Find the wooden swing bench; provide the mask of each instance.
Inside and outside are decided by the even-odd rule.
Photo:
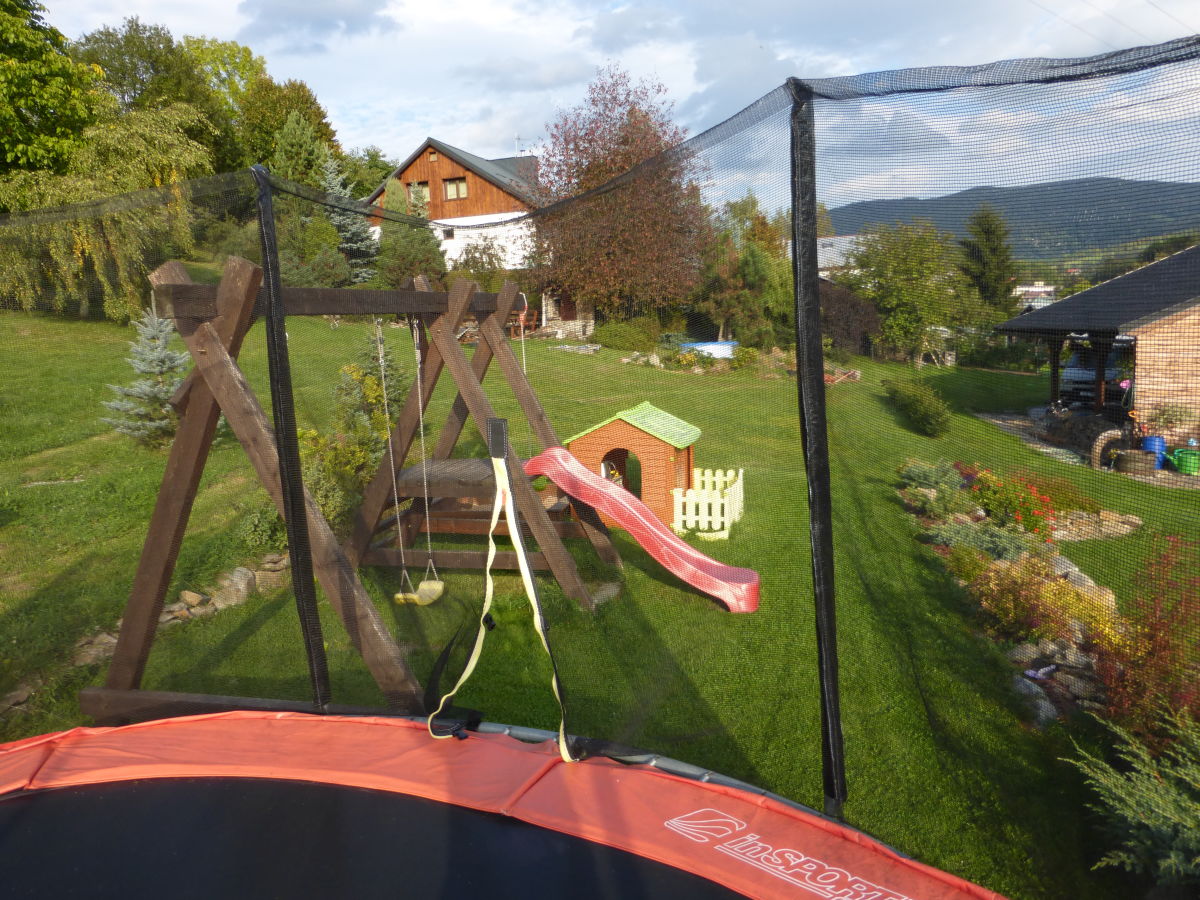
[[[341,544],[306,489],[304,500],[314,574],[393,712],[418,713],[423,710],[423,689],[407,663],[409,649],[392,635],[356,574],[361,564],[393,566],[401,564],[401,549],[375,539],[390,526],[404,546],[403,559],[409,565],[483,569],[487,562],[485,550],[427,550],[407,546],[418,532],[439,530],[457,534],[485,534],[488,523],[468,501],[492,502],[495,486],[489,461],[451,458],[469,417],[486,442],[486,422],[496,416],[481,383],[495,360],[542,448],[561,445],[508,342],[504,329],[518,292],[510,282],[497,294],[478,293],[473,284],[460,280],[449,293],[433,292],[422,278],[401,291],[283,287],[281,299],[284,315],[406,317],[414,322],[420,375],[401,409],[389,438],[396,461],[406,460],[441,374],[448,371],[458,392],[429,461],[396,473],[397,488],[410,502],[397,529],[389,454],[367,486],[349,538]],[[246,260],[230,257],[218,286],[193,284],[180,262],[169,262],[150,275],[159,311],[172,318],[195,364],[172,401],[181,415],[104,687],[82,690],[80,708],[103,725],[162,716],[236,709],[312,711],[311,703],[143,690],[139,689],[219,416],[223,413],[277,509],[284,514],[279,458],[273,428],[235,360],[252,320],[266,310],[262,270]],[[593,600],[562,537],[587,538],[601,560],[619,567],[620,559],[594,508],[570,499],[574,521],[565,520],[566,501],[539,495],[510,447],[507,462],[521,527],[539,545],[531,560],[535,568],[551,573],[567,595],[589,610]],[[481,342],[469,361],[455,337],[468,313],[476,317]],[[498,553],[495,568],[518,568],[515,552]],[[380,710],[332,706],[327,711],[353,713]]]

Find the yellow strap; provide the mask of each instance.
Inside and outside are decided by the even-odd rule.
[[[438,707],[427,719],[427,728],[431,736],[439,740],[454,736],[449,734],[436,734],[433,729],[433,721],[472,674],[481,654],[487,629],[485,622],[492,606],[494,595],[492,568],[496,552],[495,533],[501,508],[505,513],[526,595],[530,605],[534,626],[549,658],[551,652],[546,635],[545,622],[538,604],[536,590],[513,501],[505,458],[492,457],[492,462],[496,486],[496,493],[488,535],[488,553],[485,574],[485,596],[475,642],[463,672],[452,690],[442,697]],[[563,760],[569,762],[576,761],[569,748],[565,731],[565,716],[559,682],[552,663],[551,686],[560,708],[560,723],[557,736],[557,746]]]

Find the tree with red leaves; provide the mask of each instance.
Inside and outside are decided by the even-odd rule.
[[[580,106],[561,111],[547,127],[549,138],[540,155],[538,181],[542,211],[535,217],[536,239],[533,261],[548,289],[612,315],[629,315],[682,301],[699,281],[706,226],[692,155],[680,147],[686,131],[673,123],[664,85],[644,80],[634,83],[626,72],[614,65],[600,69]]]

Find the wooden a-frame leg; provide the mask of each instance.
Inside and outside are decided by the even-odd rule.
[[[577,600],[584,609],[591,609],[593,601],[579,574],[576,564],[557,533],[528,477],[521,470],[519,460],[510,446],[508,454],[508,463],[513,474],[511,486],[515,505],[529,527],[556,578],[567,596]],[[494,411],[461,348],[454,339],[453,330],[441,326],[449,317],[443,317],[442,321],[429,332],[435,349],[439,350],[482,437],[487,441],[486,424],[488,419],[494,417]]]
[[[406,656],[391,635],[320,510],[306,488],[304,497],[314,572],[349,635],[392,709],[419,712],[422,708],[422,688],[407,664]],[[278,452],[268,420],[236,363],[225,351],[213,327],[205,323],[183,337],[209,390],[219,399],[220,408],[251,461],[260,481],[282,515],[283,509]]]
[[[180,420],[159,491],[112,660],[105,680],[108,688],[127,690],[139,688],[184,534],[219,417],[218,405],[206,386],[193,380],[186,396],[188,401]],[[227,262],[217,294],[217,337],[232,357],[237,354],[252,317],[255,298],[262,279],[262,271],[247,260],[231,257]],[[151,275],[152,284],[166,283],[165,278],[177,279],[180,270],[169,263]]]
[[[507,338],[494,317],[480,323],[482,343],[476,355],[486,346],[490,347],[501,370],[543,449],[562,445],[517,359]],[[567,495],[589,541],[600,559],[606,563],[620,567],[621,561],[607,528],[593,507],[583,501]]]

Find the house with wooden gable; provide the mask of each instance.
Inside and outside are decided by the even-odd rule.
[[[1132,346],[1132,372],[1118,376],[1130,380],[1132,405],[1142,421],[1152,421],[1169,409],[1182,419],[1167,437],[1173,441],[1200,436],[1200,244],[1043,307],[1003,322],[996,330],[1003,334],[1044,340],[1050,345],[1051,379],[1050,400],[1058,398],[1060,390],[1060,357],[1064,342],[1088,342],[1094,362],[1094,408],[1098,413],[1112,403],[1110,379],[1106,366],[1114,345]]]
[[[448,263],[452,264],[469,244],[485,235],[494,239],[503,251],[506,268],[522,267],[529,248],[530,232],[528,223],[514,222],[535,207],[537,157],[519,156],[488,160],[430,137],[389,175],[388,179],[367,198],[368,203],[382,205],[389,185],[399,182],[410,198],[423,204],[441,242]]]
[[[418,200],[424,207],[440,241],[447,263],[452,265],[470,244],[486,236],[494,240],[503,253],[504,266],[509,269],[522,268],[531,247],[532,225],[521,218],[536,207],[537,157],[525,156],[485,159],[430,137],[393,171],[365,202],[382,206],[388,185],[399,182],[411,200]],[[586,338],[595,326],[592,311],[568,298],[543,294],[541,305],[542,322],[562,336]]]

